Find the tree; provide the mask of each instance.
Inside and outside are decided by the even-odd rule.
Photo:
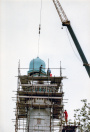
[[[76,125],[80,126],[78,128],[80,132],[90,132],[90,103],[87,103],[87,99],[82,99],[84,100],[81,100],[83,104],[82,108],[80,109],[75,109],[74,112],[75,112],[74,116]]]

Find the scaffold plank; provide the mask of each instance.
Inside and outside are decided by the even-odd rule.
[[[35,87],[39,87],[37,86],[42,87],[46,87],[44,86],[49,87],[57,87],[57,84],[21,84],[18,86],[24,86]]]
[[[48,96],[50,97],[40,96],[17,96],[20,98],[33,98],[46,99],[62,99],[62,97],[52,97]]]

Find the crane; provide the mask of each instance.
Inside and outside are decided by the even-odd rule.
[[[52,0],[58,13],[60,19],[62,23],[62,26],[66,26],[73,40],[75,45],[82,60],[83,64],[83,66],[85,66],[87,72],[90,78],[90,66],[85,56],[81,47],[75,34],[71,26],[70,22],[67,17],[59,1],[60,0]]]

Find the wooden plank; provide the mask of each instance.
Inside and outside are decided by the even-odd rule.
[[[60,82],[63,78],[67,78],[65,77],[59,77],[61,76],[57,77],[49,77],[45,76],[47,77],[43,76],[44,77],[38,76],[38,77],[23,75],[25,76],[18,76],[22,81],[25,80],[34,80],[32,81],[36,80],[47,81],[51,81]]]
[[[49,87],[57,87],[57,84],[21,84],[18,86],[24,86],[35,87],[39,86],[42,87],[46,87],[44,86]]]
[[[62,97],[51,97],[39,96],[17,96],[20,98],[32,98],[30,99],[34,98],[45,99],[62,99]]]

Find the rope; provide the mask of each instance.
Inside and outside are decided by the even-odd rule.
[[[75,52],[70,40],[67,30],[67,27],[66,29],[67,34],[69,41],[69,42],[74,53],[77,58],[80,62],[82,62]]]
[[[40,35],[41,31],[40,33],[41,29],[41,19],[42,7],[42,0],[41,0],[41,4],[40,11],[40,21],[39,28],[39,32],[38,45],[38,58],[39,56],[39,47],[40,39]]]

